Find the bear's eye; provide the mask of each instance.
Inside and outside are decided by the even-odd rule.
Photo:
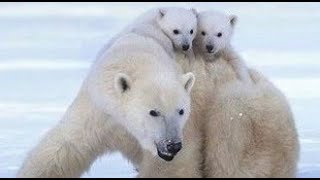
[[[179,115],[183,115],[184,114],[184,110],[182,109],[180,110],[179,111]]]
[[[152,116],[155,117],[159,116],[160,113],[154,110],[152,110],[148,113]]]
[[[174,34],[179,34],[179,30],[176,29],[174,30],[173,31]]]
[[[204,37],[206,34],[203,30],[201,33]]]
[[[222,35],[222,33],[220,31],[217,35],[217,37],[221,37]]]
[[[193,34],[193,30],[192,31],[191,29],[190,34]]]

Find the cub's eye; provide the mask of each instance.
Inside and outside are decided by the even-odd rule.
[[[204,37],[206,34],[203,30],[201,33]]]
[[[174,34],[179,34],[179,30],[176,29],[174,30],[173,31]]]
[[[182,108],[179,112],[179,115],[183,115],[184,114],[184,110]]]
[[[222,35],[222,33],[220,31],[217,35],[217,37],[221,37]]]
[[[193,30],[192,31],[191,29],[190,34],[193,34]]]
[[[152,110],[148,113],[152,116],[155,117],[159,116],[160,113],[154,110]]]

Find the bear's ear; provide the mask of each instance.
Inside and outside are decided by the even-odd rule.
[[[237,21],[237,16],[235,15],[231,15],[230,18],[230,23],[232,27],[234,27]]]
[[[130,91],[132,81],[131,81],[130,77],[125,74],[121,73],[118,73],[115,77],[114,81],[114,85],[117,92],[122,93],[124,93],[128,91],[129,89]]]
[[[195,77],[193,73],[190,72],[185,74],[183,76],[182,74],[182,79],[183,85],[187,92],[190,93],[195,81]]]
[[[191,10],[195,15],[198,19],[198,13],[196,9],[194,8],[191,9]]]
[[[159,11],[159,14],[160,18],[164,17],[166,13],[166,11],[165,10],[160,8],[158,11]]]

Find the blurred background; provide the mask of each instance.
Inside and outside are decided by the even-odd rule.
[[[38,142],[44,134],[58,122],[75,97],[98,51],[115,34],[136,17],[150,8],[164,6],[177,6],[189,8],[194,7],[199,11],[212,9],[239,16],[233,40],[235,47],[249,65],[260,70],[286,94],[291,104],[300,136],[301,152],[298,177],[320,177],[320,123],[319,119],[320,95],[320,3],[208,3],[184,2],[178,3],[108,3],[0,3],[0,8],[0,157],[0,177],[14,177],[27,154]],[[97,160],[90,169],[83,177],[132,177],[136,175],[132,165],[119,154],[106,155]]]

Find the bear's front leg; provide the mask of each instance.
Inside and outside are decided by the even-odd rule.
[[[85,95],[79,95],[72,105],[69,108],[61,121],[54,128],[50,130],[35,148],[31,151],[17,175],[19,177],[44,177],[48,178],[59,177],[80,177],[85,171],[89,169],[90,165],[94,162],[96,158],[108,151],[112,151],[116,148],[114,146],[113,133],[111,132],[116,131],[113,124],[112,124],[109,116],[96,110],[89,102]]]
[[[96,130],[94,135],[90,130],[76,124],[63,123],[58,125],[48,133],[45,137],[29,155],[22,167],[18,173],[18,177],[38,177],[53,178],[79,177],[87,170],[97,157],[101,156],[108,148],[106,143],[101,143],[99,130]]]

